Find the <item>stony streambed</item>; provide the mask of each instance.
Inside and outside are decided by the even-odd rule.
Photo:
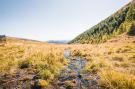
[[[82,58],[78,56],[79,57],[72,57],[70,54],[70,50],[66,50],[64,53],[64,55],[66,58],[68,62],[68,65],[64,67],[58,79],[59,81],[58,83],[59,89],[99,89],[98,84],[99,76],[93,76],[92,74],[88,73],[82,73],[82,71],[85,66],[87,62],[86,59]]]

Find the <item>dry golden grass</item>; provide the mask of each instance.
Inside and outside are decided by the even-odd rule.
[[[100,85],[104,87],[104,88],[117,89],[134,89],[135,87],[135,37],[122,34],[122,35],[108,41],[108,42],[101,44],[97,45],[83,44],[73,44],[69,45],[55,44],[50,44],[42,42],[37,42],[21,40],[10,38],[7,39],[7,44],[4,46],[0,46],[0,72],[3,73],[7,72],[12,74],[18,70],[26,68],[31,68],[30,72],[31,71],[35,71],[33,72],[39,74],[41,78],[46,79],[47,83],[43,84],[46,85],[57,76],[59,75],[60,71],[64,65],[68,64],[67,63],[63,55],[65,49],[70,49],[71,51],[71,55],[74,56],[78,56],[85,57],[88,62],[85,68],[84,67],[84,72],[89,72],[91,73],[100,75],[101,78]]]
[[[100,86],[101,84],[103,88],[116,89],[135,89],[135,78],[132,77],[134,76],[124,73],[122,73],[111,70],[110,71],[106,70],[107,71],[103,70],[105,71],[100,72],[101,79],[100,82]]]
[[[84,70],[84,71],[96,74],[99,74],[101,78],[100,84],[104,86],[104,88],[115,89],[135,89],[135,41],[135,37],[133,36],[129,36],[125,34],[123,34],[119,36],[113,39],[112,39],[105,43],[97,45],[91,45],[87,44],[81,45],[71,45],[74,47],[71,47],[72,53],[72,55],[79,55],[83,56],[87,58],[88,62]]]
[[[20,70],[27,69],[25,68],[32,69],[28,72],[34,72],[34,73],[39,75],[41,79],[44,79],[48,81],[46,82],[49,82],[55,78],[60,72],[60,71],[64,65],[68,64],[67,63],[63,55],[64,50],[66,47],[67,46],[60,45],[50,44],[43,42],[38,42],[22,40],[17,39],[13,38],[7,38],[7,42],[5,46],[0,46],[0,70],[1,74],[4,73],[12,74],[15,73]]]

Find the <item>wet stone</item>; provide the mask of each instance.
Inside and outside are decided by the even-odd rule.
[[[66,55],[66,58],[68,58],[69,63],[66,68],[62,70],[58,79],[59,81],[58,83],[59,89],[98,89],[98,83],[99,77],[95,76],[94,76],[91,74],[87,73],[83,73],[81,72],[85,66],[87,62],[85,58],[77,57],[71,57],[71,55]],[[69,50],[64,53],[68,54],[72,54],[67,52],[71,52]]]

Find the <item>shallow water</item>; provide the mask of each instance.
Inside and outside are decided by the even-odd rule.
[[[99,76],[93,76],[92,74],[88,73],[82,73],[82,71],[87,63],[86,59],[79,56],[75,57],[72,57],[71,54],[70,50],[65,50],[64,53],[64,55],[67,61],[68,61],[68,65],[66,66],[65,67],[61,72],[59,79],[59,80],[61,84],[60,84],[63,88],[61,89],[99,89],[98,84]],[[67,87],[65,82],[67,81],[71,83],[69,86],[68,85]],[[91,80],[87,79],[88,77],[92,77],[92,79]]]

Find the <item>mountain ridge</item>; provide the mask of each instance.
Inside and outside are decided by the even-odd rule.
[[[68,43],[79,43],[83,44],[92,43],[90,44],[98,43],[102,43],[107,41],[107,40],[112,38],[116,36],[125,32],[129,32],[129,31],[133,24],[134,27],[135,25],[135,0],[134,0],[130,2],[119,10],[115,12],[115,13],[108,17],[104,20],[103,20],[96,25],[87,30],[81,34],[79,35],[71,41]],[[129,27],[126,27],[127,26]]]

